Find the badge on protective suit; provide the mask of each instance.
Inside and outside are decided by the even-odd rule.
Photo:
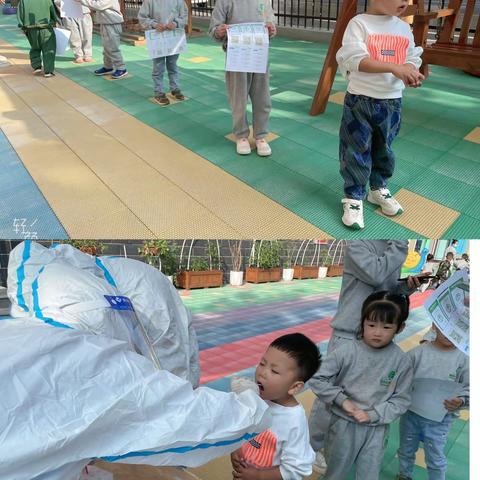
[[[104,295],[104,296],[109,303],[112,309],[116,310],[127,311],[134,311],[133,305],[132,304],[129,298],[124,296],[118,296]]]

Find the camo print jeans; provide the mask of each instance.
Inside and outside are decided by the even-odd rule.
[[[393,175],[395,164],[395,156],[390,146],[399,132],[401,120],[401,98],[389,99],[376,99],[366,96],[347,93],[345,98],[343,114],[340,130],[340,145],[339,149],[340,165],[340,172],[344,180],[344,190],[346,198],[362,200],[366,197],[366,187],[369,182],[371,190],[387,187],[387,181]]]

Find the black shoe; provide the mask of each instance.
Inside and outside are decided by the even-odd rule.
[[[168,98],[165,93],[161,93],[156,95],[155,95],[154,99],[156,103],[160,104],[162,106],[166,106],[170,104],[170,102]]]
[[[180,90],[181,89],[174,89],[176,90],[172,90],[171,93],[174,97],[177,100],[181,101],[185,100],[185,97]]]

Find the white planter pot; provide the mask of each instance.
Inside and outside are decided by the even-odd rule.
[[[285,281],[291,281],[293,280],[294,270],[293,268],[284,268],[282,272],[282,279]]]
[[[242,271],[230,271],[229,275],[230,277],[230,285],[235,286],[239,286],[243,285],[243,278],[244,272]]]
[[[173,275],[169,275],[171,276],[167,276],[167,277],[172,284],[173,282]]]
[[[328,267],[319,267],[318,279],[319,278],[326,278],[328,269]]]

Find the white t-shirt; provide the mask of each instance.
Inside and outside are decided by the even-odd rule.
[[[341,72],[348,80],[348,93],[363,95],[374,98],[383,99],[400,98],[405,87],[403,82],[390,73],[368,73],[359,71],[359,63],[365,58],[369,57],[375,60],[402,65],[409,62],[419,68],[421,64],[421,55],[424,50],[420,47],[415,47],[414,40],[409,24],[395,16],[364,14],[359,14],[350,21],[345,31],[342,42],[342,46],[337,53],[336,58]]]
[[[241,447],[242,455],[247,462],[259,468],[270,468],[279,466],[283,480],[299,480],[310,475],[315,458],[315,454],[310,445],[308,425],[306,415],[302,405],[287,407],[268,401],[272,417],[272,425],[270,429],[259,434]]]

